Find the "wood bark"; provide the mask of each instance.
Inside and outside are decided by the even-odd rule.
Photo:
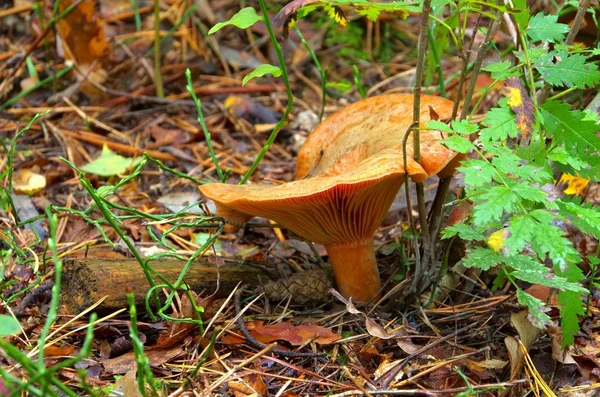
[[[94,304],[104,297],[108,297],[98,307],[95,311],[108,311],[128,307],[126,293],[133,292],[137,306],[142,308],[146,294],[150,287],[139,263],[133,259],[115,259],[88,258],[65,260],[61,293],[61,311],[66,314],[77,314]],[[230,293],[238,283],[256,285],[277,278],[275,271],[257,263],[218,258],[200,259],[193,263],[186,275],[184,282],[194,291],[208,296],[216,292],[218,298]],[[173,284],[179,276],[186,262],[174,259],[149,261],[148,266]],[[152,276],[156,284],[163,284],[158,277]]]

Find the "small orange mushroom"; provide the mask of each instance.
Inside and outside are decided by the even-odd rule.
[[[297,177],[302,179],[281,185],[233,185],[216,183],[203,185],[199,188],[204,195],[216,202],[217,214],[225,218],[230,225],[239,227],[254,216],[264,217],[274,221],[304,238],[324,245],[327,250],[338,289],[343,296],[362,302],[370,301],[378,295],[381,286],[373,244],[373,235],[388,211],[407,174],[415,181],[420,182],[444,169],[456,155],[438,142],[443,138],[439,132],[421,131],[421,165],[412,159],[412,139],[407,142],[407,165],[405,173],[402,139],[412,121],[412,95],[397,94],[366,99],[351,105],[332,115],[315,129],[300,152],[298,158]],[[429,121],[431,107],[440,118],[450,117],[453,103],[442,98],[424,95],[422,99],[421,121]]]

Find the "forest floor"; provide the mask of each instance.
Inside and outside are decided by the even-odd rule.
[[[6,338],[15,353],[5,345],[0,356],[0,394],[28,395],[17,388],[39,375],[48,395],[94,395],[141,395],[136,382],[145,381],[146,394],[216,396],[378,396],[383,395],[456,396],[595,395],[600,392],[600,329],[598,297],[592,294],[575,345],[563,352],[557,323],[542,331],[534,327],[509,288],[491,290],[491,275],[468,272],[443,285],[428,306],[429,295],[405,306],[393,299],[401,288],[408,288],[412,249],[408,235],[408,210],[401,194],[374,236],[386,299],[360,308],[330,294],[324,248],[298,239],[264,219],[255,219],[245,228],[213,238],[217,221],[203,213],[198,184],[219,179],[185,79],[188,68],[221,170],[230,169],[228,183],[237,183],[248,171],[289,103],[282,80],[268,75],[242,85],[242,78],[263,63],[278,64],[264,24],[242,30],[230,26],[209,37],[206,30],[240,10],[239,0],[200,1],[194,10],[186,0],[160,1],[160,85],[154,65],[154,20],[152,3],[138,3],[137,16],[128,0],[85,0],[52,28],[47,23],[53,14],[49,3],[22,1],[0,7],[0,125],[2,181],[9,194],[0,196],[1,313],[18,319],[20,332]],[[410,14],[406,19],[383,17],[376,23],[357,17],[345,29],[325,16],[301,21],[297,25],[327,72],[328,93],[323,111],[325,117],[359,99],[362,88],[368,96],[397,92],[410,93],[415,73],[415,53],[419,16]],[[132,315],[124,296],[137,288],[114,287],[112,293],[123,298],[121,307],[111,306],[91,288],[68,281],[78,260],[94,258],[113,259],[128,278],[126,264],[140,271],[136,259],[169,252],[183,262],[200,254],[205,265],[220,265],[224,256],[236,266],[264,266],[273,274],[258,282],[231,283],[225,274],[222,285],[188,294],[179,288],[157,320],[141,303]],[[319,71],[294,30],[282,45],[294,98],[293,111],[251,178],[251,182],[293,181],[296,153],[320,119],[322,91]],[[310,302],[280,293],[290,275],[310,271],[297,282],[310,289]],[[442,66],[448,98],[455,96],[461,64],[450,58]],[[527,291],[550,304],[550,317],[557,319],[559,310],[551,289],[532,286]],[[597,242],[574,232],[571,237],[582,254],[595,253]],[[493,107],[502,96],[499,88],[491,90],[480,103],[480,112]],[[596,205],[600,202],[600,189],[592,183],[579,194]],[[85,341],[92,311],[98,311],[91,340]],[[61,262],[62,290],[52,290],[57,274],[56,262]],[[429,205],[438,183],[434,179],[425,185]],[[477,81],[483,88],[493,80],[482,72]],[[387,37],[390,30],[406,32],[402,40]],[[50,206],[59,217],[53,221],[45,210]],[[44,115],[20,134],[36,114]],[[109,189],[108,205],[97,205]],[[59,13],[75,2],[61,2]],[[451,189],[461,189],[459,176]],[[439,94],[435,85],[428,92]]]

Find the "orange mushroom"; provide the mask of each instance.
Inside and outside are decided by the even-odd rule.
[[[199,188],[205,196],[215,201],[217,214],[225,218],[230,225],[239,227],[254,216],[264,217],[275,221],[303,238],[325,245],[339,291],[346,298],[352,297],[355,301],[366,302],[377,296],[381,286],[373,244],[373,235],[390,208],[396,194],[404,182],[407,173],[414,181],[421,182],[429,176],[440,172],[457,155],[439,143],[440,132],[421,132],[421,165],[412,160],[412,141],[407,142],[407,165],[405,173],[402,138],[412,121],[412,95],[399,94],[371,98],[355,103],[332,115],[314,130],[299,154],[297,176],[302,179],[281,185],[232,185],[216,183],[203,185]],[[430,106],[442,118],[451,116],[452,102],[432,96],[423,96],[421,118],[424,122],[430,119]]]

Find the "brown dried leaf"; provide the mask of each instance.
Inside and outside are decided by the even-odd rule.
[[[264,325],[257,325],[251,330],[251,334],[259,341],[263,343],[271,343],[278,340],[286,341],[294,346],[299,346],[311,341],[323,345],[330,344],[340,339],[340,336],[332,332],[331,329],[322,327],[314,324],[302,324],[297,326],[287,322],[276,323],[278,324]]]
[[[474,203],[468,200],[466,200],[459,203],[453,207],[448,218],[447,222],[447,226],[451,226],[465,221],[470,215],[474,207]]]
[[[78,77],[101,84],[107,77],[106,71],[103,70],[101,57],[105,54],[108,47],[108,42],[105,37],[103,20],[97,16],[95,11],[96,5],[96,0],[84,0],[56,24],[65,59],[72,60],[78,67],[80,73]],[[62,0],[59,4],[59,11],[63,12],[76,1],[72,0]],[[84,84],[81,89],[96,93],[98,91],[95,87]]]
[[[122,374],[127,372],[136,368],[136,361],[134,352],[132,351],[118,357],[109,359],[102,361],[102,364],[107,372],[114,374]],[[178,356],[182,351],[182,345],[178,345],[170,348],[152,349],[148,349],[143,352],[148,357],[150,365],[155,366],[159,366]]]
[[[73,345],[63,346],[65,347],[59,347],[55,345],[51,345],[44,348],[44,355],[47,357],[65,356],[69,356],[74,352],[75,348]]]
[[[576,364],[576,362],[567,349],[562,349],[562,331],[560,326],[552,324],[554,325],[549,325],[546,329],[552,341],[552,358],[557,361],[563,364]]]
[[[521,134],[523,139],[527,140],[534,124],[534,107],[533,103],[521,81],[518,77],[511,77],[505,80],[503,93],[508,99],[508,104],[515,113],[517,127]]]

